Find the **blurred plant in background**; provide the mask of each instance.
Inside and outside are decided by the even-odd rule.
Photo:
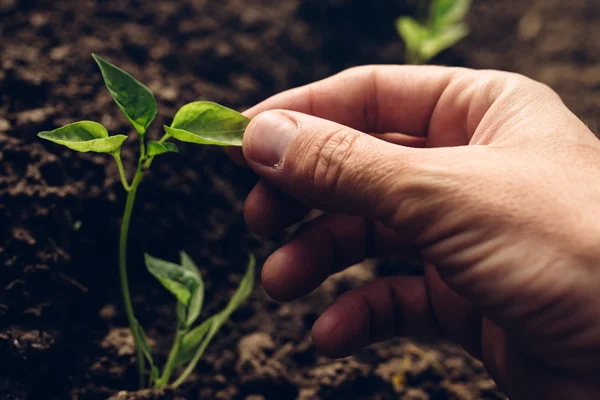
[[[406,16],[399,17],[396,24],[398,32],[406,45],[406,64],[424,64],[444,50],[450,48],[469,34],[468,26],[464,21],[472,4],[472,0],[421,0],[419,4],[426,7],[427,3],[429,4],[426,20],[421,22],[414,18]]]

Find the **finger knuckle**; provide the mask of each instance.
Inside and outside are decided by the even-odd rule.
[[[347,163],[360,136],[360,133],[346,128],[341,128],[331,132],[326,135],[316,135],[309,152],[310,156],[307,167],[307,172],[316,190],[322,192],[335,192],[340,182]]]
[[[554,100],[560,97],[551,87],[546,84],[518,73],[494,71],[487,71],[488,77],[488,84],[500,92],[504,92],[513,97],[530,98]]]

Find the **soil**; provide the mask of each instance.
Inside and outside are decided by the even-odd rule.
[[[394,262],[364,264],[333,277],[315,293],[288,305],[271,301],[260,287],[221,330],[189,382],[174,392],[135,392],[136,375],[131,339],[122,310],[116,267],[117,233],[124,200],[116,168],[104,156],[72,152],[37,140],[35,133],[81,119],[99,120],[114,134],[131,130],[105,90],[89,53],[97,52],[135,75],[156,93],[160,109],[156,129],[184,103],[206,98],[240,110],[280,91],[322,78],[351,66],[374,63],[403,63],[403,46],[394,29],[395,16],[415,12],[415,1],[291,0],[225,0],[101,1],[0,0],[0,399],[340,399],[446,399],[504,399],[480,363],[466,356],[460,348],[448,343],[425,344],[399,338],[373,347],[344,360],[329,360],[314,353],[308,332],[317,315],[339,294],[376,276],[400,272],[403,268]],[[152,340],[157,357],[164,361],[172,334],[174,315],[173,300],[142,266],[141,254],[148,250],[155,256],[174,259],[182,248],[200,264],[207,286],[205,317],[222,308],[243,274],[248,250],[253,250],[262,262],[287,235],[264,240],[248,233],[241,211],[244,198],[257,179],[251,172],[234,166],[219,149],[181,146],[181,153],[157,161],[142,187],[132,226],[130,253],[130,277],[137,316]],[[600,7],[596,0],[476,0],[469,18],[473,33],[464,41],[435,59],[433,63],[515,71],[543,81],[556,88],[570,108],[593,128],[600,112]],[[127,169],[133,168],[135,146],[129,144],[123,154]]]

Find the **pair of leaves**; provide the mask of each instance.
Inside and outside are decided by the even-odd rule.
[[[407,62],[414,64],[422,64],[434,57],[442,51],[453,46],[469,34],[468,26],[463,22],[472,4],[472,0],[433,0],[429,10],[429,17],[426,24],[422,24],[410,17],[402,17],[397,20],[397,29],[405,43],[407,51]]]
[[[177,299],[177,313],[179,324],[176,341],[170,355],[162,377],[154,379],[160,387],[167,384],[172,370],[185,363],[190,362],[185,371],[177,380],[174,387],[182,383],[193,370],[210,342],[229,317],[252,292],[254,286],[255,258],[251,253],[246,272],[238,288],[225,309],[211,317],[195,328],[190,331],[190,326],[198,317],[201,311],[204,294],[204,285],[198,268],[186,253],[180,252],[181,260],[179,265],[152,257],[146,254],[146,264],[149,270]]]
[[[236,291],[225,308],[220,312],[206,320],[201,324],[187,333],[184,337],[180,348],[177,360],[176,365],[182,365],[190,361],[197,363],[208,345],[212,339],[234,311],[249,297],[253,290],[254,286],[254,278],[256,261],[254,255],[251,253],[246,272]]]
[[[107,88],[115,101],[126,117],[134,127],[138,133],[143,134],[154,119],[157,113],[157,105],[154,97],[150,90],[126,72],[94,54],[93,56],[100,69]],[[105,127],[98,123],[89,121],[83,121],[70,124],[52,131],[46,131],[38,133],[39,137],[81,152],[114,153],[119,151],[127,136],[121,135],[109,136]]]
[[[193,143],[226,146],[241,146],[243,133],[250,120],[237,112],[228,108],[212,102],[195,102],[182,107],[176,115],[171,127],[165,127],[166,133],[180,141]],[[97,55],[93,55],[100,68],[107,87],[115,101],[126,117],[141,135],[143,135],[156,116],[157,112],[157,104],[151,91],[125,71],[111,64]],[[157,154],[172,151],[167,148],[167,150]]]
[[[181,141],[199,144],[208,144],[226,146],[241,146],[241,138],[250,120],[237,112],[228,108],[212,102],[195,102],[182,107],[176,115],[171,127],[165,127],[166,132],[171,136]],[[157,115],[157,106],[154,96],[149,89],[126,72],[96,55],[93,55],[100,68],[107,87],[120,109],[140,134],[144,134],[148,127]]]
[[[156,277],[166,289],[170,291],[178,300],[178,310],[179,318],[183,325],[184,329],[189,328],[196,320],[200,314],[202,308],[204,296],[204,283],[200,272],[194,261],[184,252],[180,252],[180,265],[155,258],[146,253],[145,258],[146,265],[150,273]]]
[[[182,107],[177,113],[171,126],[164,128],[167,134],[183,142],[207,145],[230,146],[241,146],[243,134],[250,120],[236,111],[212,102],[195,102]],[[153,94],[147,87],[135,79],[132,75],[94,54],[93,56],[100,69],[107,88],[120,109],[139,134],[144,135],[148,127],[154,120],[157,114],[157,104]],[[125,135],[108,136],[106,128],[96,122],[84,121],[70,124],[52,131],[39,132],[38,136],[77,151],[86,152],[113,153],[118,152],[126,137]],[[148,156],[152,157],[169,152],[178,152],[174,144],[155,142],[151,141],[148,145]]]

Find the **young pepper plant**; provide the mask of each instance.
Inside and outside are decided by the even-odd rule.
[[[472,0],[431,0],[428,11],[428,17],[426,23],[421,23],[413,18],[405,16],[398,18],[396,23],[397,31],[405,43],[406,49],[406,63],[411,64],[424,64],[442,51],[453,46],[469,34],[469,29],[464,20],[472,4]]]
[[[122,112],[138,134],[140,147],[136,169],[132,181],[128,180],[120,155],[121,149],[128,136],[120,134],[110,136],[106,128],[97,122],[89,121],[75,122],[51,131],[39,132],[39,137],[80,152],[93,152],[111,154],[115,160],[122,184],[127,194],[120,232],[119,251],[119,269],[121,289],[126,313],[135,344],[140,388],[148,384],[158,388],[167,386],[178,387],[189,377],[212,339],[233,312],[253,292],[255,260],[251,253],[245,276],[224,310],[193,327],[201,312],[204,298],[204,284],[199,269],[185,252],[181,252],[179,265],[145,255],[145,262],[148,269],[176,299],[177,324],[174,341],[166,363],[162,371],[155,364],[145,333],[135,316],[129,288],[126,256],[131,217],[138,188],[155,158],[165,153],[177,153],[178,149],[171,139],[194,144],[224,146],[241,146],[243,134],[250,120],[238,112],[212,102],[200,101],[185,105],[177,112],[171,125],[164,127],[165,133],[159,141],[148,140],[146,131],[157,115],[157,104],[151,91],[128,73],[94,54],[94,58],[99,67],[108,90]],[[178,368],[185,366],[183,372],[171,383],[171,378]],[[149,367],[149,379],[147,379],[146,361]]]

